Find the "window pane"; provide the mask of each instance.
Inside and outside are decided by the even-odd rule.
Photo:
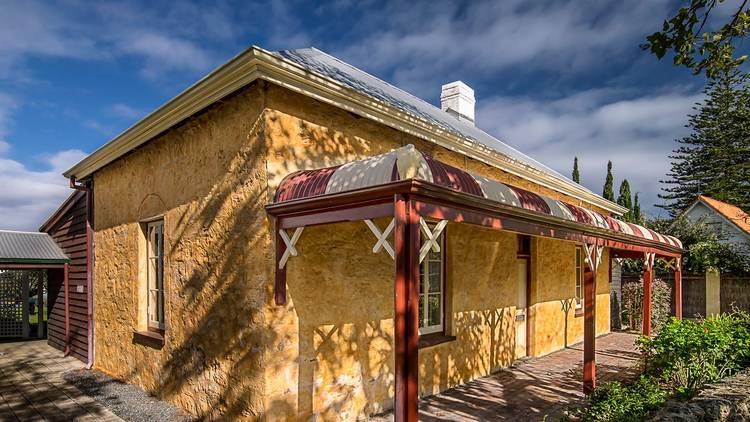
[[[159,322],[158,315],[158,291],[154,290],[149,290],[149,320],[155,322]]]
[[[419,315],[418,317],[419,321],[419,326],[420,328],[424,327],[424,295],[420,295],[419,302]]]
[[[430,261],[429,287],[429,293],[437,293],[441,292],[442,288],[441,271],[440,272],[441,266],[439,262],[435,263]]]
[[[430,294],[428,300],[428,326],[436,326],[441,324],[441,314],[440,310],[441,306],[441,294]]]

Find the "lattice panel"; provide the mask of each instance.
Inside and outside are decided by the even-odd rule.
[[[11,277],[9,273],[0,273],[0,337],[23,337],[24,316],[23,307],[28,300],[24,298],[24,282],[15,278]]]

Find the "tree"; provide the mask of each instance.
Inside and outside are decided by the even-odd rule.
[[[639,193],[636,193],[634,199],[630,222],[637,224],[644,224],[644,219],[643,215],[639,201]]]
[[[607,173],[605,182],[603,190],[603,197],[611,201],[615,201],[613,186],[614,182],[612,172],[612,162],[608,160],[607,169]]]
[[[629,222],[633,222],[633,206],[630,188],[628,180],[624,179],[621,183],[619,190],[619,194],[616,202],[620,205],[628,209],[628,212],[623,215],[622,218],[625,221]]]
[[[735,69],[746,60],[746,55],[736,56],[734,42],[740,43],[750,30],[750,16],[747,5],[748,0],[744,0],[730,15],[718,13],[721,19],[729,19],[729,22],[710,22],[709,18],[714,10],[724,0],[683,0],[690,4],[680,8],[675,15],[663,22],[662,30],[649,35],[641,48],[654,54],[659,59],[663,58],[670,49],[674,53],[673,61],[674,65],[687,67],[697,74],[705,72],[707,77],[712,79],[729,70]],[[714,31],[708,30],[710,28],[719,28]]]
[[[672,161],[668,179],[663,181],[662,193],[659,197],[666,200],[664,205],[658,205],[668,210],[673,217],[692,203],[700,193],[734,204],[747,212],[750,208],[750,76],[738,71],[734,71],[708,83],[704,91],[707,98],[701,103],[697,104],[696,113],[689,116],[688,128],[693,129],[689,135],[677,141],[679,145],[670,157]]]
[[[580,183],[580,177],[578,165],[578,160],[577,155],[575,158],[574,156],[574,161],[572,175],[572,180],[577,183]]]

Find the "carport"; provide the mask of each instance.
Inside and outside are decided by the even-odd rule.
[[[30,312],[30,286],[32,278],[37,277],[37,299],[36,306],[38,317],[36,338],[44,337],[43,315],[45,307],[51,310],[53,303],[45,303],[44,294],[43,277],[38,277],[42,273],[46,274],[48,292],[58,291],[67,285],[69,259],[49,234],[45,233],[0,230],[0,338],[20,338],[25,339],[31,337],[29,316]],[[66,295],[63,307],[68,308],[68,299]],[[65,328],[66,333],[70,330],[66,318]],[[47,297],[54,298],[52,293]]]

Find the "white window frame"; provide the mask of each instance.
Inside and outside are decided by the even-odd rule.
[[[440,246],[440,289],[439,293],[440,297],[440,322],[436,325],[427,325],[429,320],[429,313],[428,299],[430,295],[435,295],[436,293],[429,293],[429,272],[430,254],[427,255],[421,265],[422,278],[421,283],[425,290],[424,292],[420,291],[419,296],[422,308],[423,319],[419,328],[419,334],[422,335],[444,332],[445,310],[444,311],[445,293],[445,232],[443,231],[440,235],[438,242]],[[429,222],[430,229],[433,229],[435,225]],[[436,262],[434,259],[432,262]]]
[[[158,219],[146,223],[146,279],[147,313],[148,327],[163,330],[165,329],[165,311],[164,288],[164,219]],[[152,302],[152,293],[156,291],[157,301],[157,305],[156,320],[152,319],[152,314],[151,309],[154,304]],[[152,260],[157,260],[156,270],[156,274],[153,274]],[[154,240],[156,244],[156,251],[153,250]]]
[[[576,246],[575,259],[575,289],[576,309],[582,309],[584,300],[583,289],[584,265],[584,255],[583,248],[579,246]]]

